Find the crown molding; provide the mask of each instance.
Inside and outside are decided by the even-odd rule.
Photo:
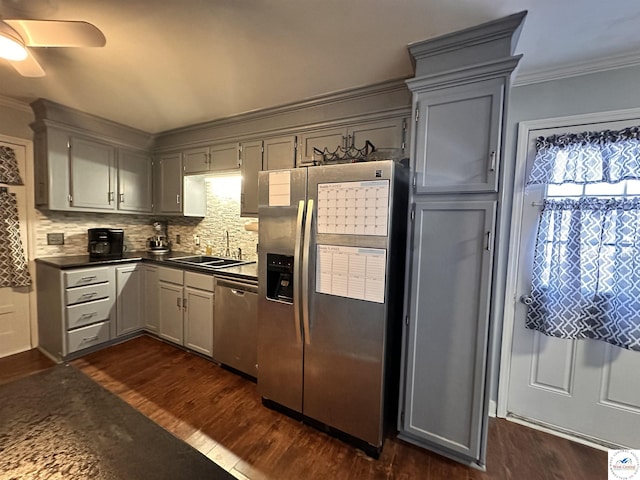
[[[23,102],[7,97],[0,95],[0,106],[8,107],[17,110],[32,114],[32,110],[28,103]]]
[[[578,62],[557,67],[536,70],[517,74],[515,80],[511,83],[514,87],[557,80],[583,75],[628,67],[640,65],[640,53],[635,52],[621,54],[608,56],[600,59]]]

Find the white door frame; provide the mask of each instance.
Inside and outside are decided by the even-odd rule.
[[[29,316],[31,343],[31,348],[37,347],[38,343],[37,308],[35,264],[36,238],[35,232],[37,220],[35,208],[34,167],[34,160],[33,141],[28,139],[0,134],[0,141],[4,142],[11,143],[25,147],[26,156],[25,163],[25,172],[20,172],[26,189],[27,235],[27,243],[26,247],[28,256],[28,267],[32,280],[32,284],[29,288]]]
[[[520,122],[518,128],[513,197],[508,253],[507,276],[505,292],[505,302],[504,309],[497,405],[497,416],[504,418],[508,415],[507,409],[515,311],[515,307],[517,300],[517,282],[520,240],[522,225],[522,216],[524,204],[524,193],[526,166],[530,132],[535,130],[628,120],[640,118],[640,108],[621,110],[535,120]]]

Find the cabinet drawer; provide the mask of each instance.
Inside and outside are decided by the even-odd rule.
[[[67,354],[86,348],[100,344],[109,340],[110,338],[110,323],[107,321],[71,331],[67,333]]]
[[[159,281],[162,281],[176,284],[181,285],[183,284],[183,270],[161,267],[158,270],[158,277]]]
[[[100,283],[102,284],[90,285],[83,287],[78,287],[65,290],[65,304],[69,305],[91,301],[109,297],[110,292],[109,283]]]
[[[63,273],[64,279],[64,284],[65,288],[101,283],[109,281],[109,267],[104,267],[102,268],[97,268],[76,270],[65,272]]]
[[[65,307],[66,309],[67,328],[71,329],[109,319],[110,310],[113,306],[113,301],[109,298],[104,299]]]
[[[184,273],[184,286],[195,288],[212,292],[214,291],[214,276],[212,275],[202,274],[186,271]]]

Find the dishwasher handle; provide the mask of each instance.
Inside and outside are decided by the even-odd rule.
[[[256,284],[247,283],[235,281],[233,280],[216,278],[216,287],[225,287],[231,289],[232,293],[238,296],[242,296],[246,293],[258,293],[258,288]]]

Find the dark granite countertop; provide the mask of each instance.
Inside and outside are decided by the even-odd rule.
[[[217,269],[214,270],[210,268],[174,262],[169,260],[172,258],[196,255],[192,253],[176,251],[164,254],[155,254],[144,251],[138,252],[125,252],[121,258],[115,259],[98,259],[90,258],[89,255],[81,255],[46,257],[36,258],[36,262],[64,269],[87,267],[101,265],[115,265],[124,263],[139,262],[144,262],[158,264],[164,266],[219,276],[223,276],[243,279],[251,281],[257,281],[257,262]]]

